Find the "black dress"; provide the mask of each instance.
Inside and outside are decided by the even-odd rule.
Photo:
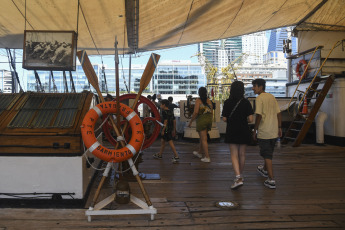
[[[251,133],[248,124],[247,117],[253,114],[253,110],[251,105],[249,101],[244,98],[238,105],[236,109],[233,113],[229,120],[228,118],[238,101],[234,101],[233,99],[227,99],[224,103],[222,114],[223,117],[227,117],[227,123],[226,132],[225,143],[240,144],[250,144],[251,138]]]

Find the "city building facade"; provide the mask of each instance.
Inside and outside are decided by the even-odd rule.
[[[187,61],[163,61],[158,65],[150,83],[144,91],[146,93],[167,94],[171,95],[176,94],[181,94],[186,95],[198,93],[198,88],[206,85],[205,75],[200,64]],[[81,66],[77,65],[75,71],[65,73],[65,78],[62,71],[37,71],[41,84],[45,92],[71,92],[72,84],[70,74],[72,74],[73,84],[76,92],[80,92],[84,90],[94,90],[90,85]],[[129,68],[123,68],[119,69],[119,85],[120,93],[128,93],[129,89],[132,92],[138,92],[140,87],[140,81],[146,65],[132,65],[130,87],[129,86]],[[102,92],[106,93],[115,93],[116,91],[115,69],[104,67],[98,64],[93,64],[94,69],[99,81],[99,86]],[[27,71],[27,87],[28,91],[40,91],[40,88],[37,83],[34,71]]]
[[[188,95],[192,94],[197,95],[199,87],[206,86],[206,78],[201,65],[197,63],[192,63],[189,61],[166,61],[168,62],[163,62],[158,65],[151,82],[152,84],[152,92],[155,93],[166,94],[171,95],[175,94]]]
[[[253,65],[256,64],[262,64],[263,62],[263,56],[267,51],[267,40],[265,32],[257,32],[259,33],[255,33],[247,35],[242,36],[242,52],[247,55],[246,56],[245,63],[248,63]]]
[[[292,54],[297,54],[297,38],[291,36],[291,32],[292,28],[290,27],[282,27],[284,28],[280,28],[268,31],[267,32],[269,39],[268,47],[266,55],[265,53],[263,59],[264,60],[264,64],[269,65],[287,65],[286,57],[286,53],[284,51],[284,42],[288,39],[292,40],[291,41],[291,46]]]
[[[81,92],[84,90],[89,90],[93,89],[90,85],[81,65],[76,65],[76,71],[66,71],[65,73],[62,71],[50,71],[38,70],[36,71],[39,78],[42,86],[45,92],[49,93],[50,92],[57,92],[61,93],[68,92],[72,92],[73,84],[76,92]],[[40,91],[40,87],[35,76],[35,71],[27,71],[27,91]],[[93,64],[93,67],[97,76],[98,76],[99,82],[102,82],[100,79],[102,79],[101,70],[101,66],[97,64]],[[102,90],[102,83],[101,83],[100,87]],[[70,80],[73,79],[73,82]]]
[[[252,81],[257,78],[263,78],[266,82],[266,92],[273,94],[276,97],[285,97],[286,94],[287,71],[286,67],[271,67],[264,65],[255,65],[251,66],[248,65],[240,67],[236,70],[237,79],[244,82],[245,88],[245,97],[254,97],[255,95],[252,90]]]
[[[12,93],[16,92],[15,86],[13,89],[13,82],[12,73],[10,71],[6,70],[0,70],[0,92],[3,93]]]
[[[235,38],[221,39],[223,40],[212,41],[201,43],[199,44],[198,49],[199,53],[203,55],[207,61],[211,63],[213,66],[218,67],[226,67],[230,61],[231,62],[232,62],[239,59],[242,55],[242,37],[233,37]]]

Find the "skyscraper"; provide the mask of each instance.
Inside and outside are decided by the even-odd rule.
[[[229,57],[229,61],[232,62],[241,56],[243,52],[242,47],[243,41],[241,35],[240,37],[236,37],[230,38],[224,40],[224,48],[226,51]]]
[[[199,44],[198,49],[199,53],[202,53],[205,58],[211,63],[214,65],[217,65],[218,61],[218,50],[220,47],[220,41],[218,40],[216,41],[211,41]]]
[[[289,27],[285,27],[276,29],[270,31],[270,36],[269,40],[267,53],[271,52],[272,51],[279,51],[283,52],[283,40],[290,39],[291,39],[292,43],[292,53],[295,54],[297,53],[297,39],[294,37],[292,37],[288,34],[291,32],[291,28]]]
[[[202,53],[203,55],[213,66],[218,67],[224,67],[225,63],[228,63],[234,61],[234,60],[242,55],[242,37],[233,37],[235,38],[231,38],[208,42],[200,43],[198,49],[199,47],[199,53]],[[224,58],[228,59],[225,62]]]
[[[246,63],[255,64],[262,64],[263,62],[263,55],[266,53],[267,49],[267,39],[265,33],[266,32],[259,32],[257,33],[250,34],[248,35],[244,35],[242,38],[242,50],[244,54],[248,55],[246,59]]]

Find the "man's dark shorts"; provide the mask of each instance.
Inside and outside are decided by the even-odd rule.
[[[272,159],[273,157],[274,148],[276,143],[276,138],[272,139],[258,139],[258,144],[260,148],[260,155],[265,159]]]

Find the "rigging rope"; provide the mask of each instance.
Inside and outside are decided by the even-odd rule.
[[[57,87],[55,83],[54,74],[53,76],[53,71],[50,71],[50,75],[52,79],[53,85],[53,92],[56,93],[58,92]]]
[[[123,62],[122,58],[120,58],[121,60],[121,70],[124,83],[125,86],[128,93],[130,93],[130,92],[125,79],[123,67]]]
[[[76,93],[74,82],[73,78],[72,73],[73,72],[69,71],[70,78],[71,90],[72,93]]]
[[[37,92],[43,92],[43,93],[45,92],[40,80],[39,76],[36,70],[34,70],[35,77],[36,81],[37,88]]]
[[[64,70],[63,72],[63,76],[64,90],[65,93],[68,93],[68,88],[66,74]]]
[[[96,48],[98,55],[100,55],[101,59],[102,66],[104,65],[103,62],[103,55],[101,55],[96,44],[91,32],[88,24],[84,13],[81,5],[79,2],[78,0],[78,2],[79,5],[78,10],[78,14],[79,12],[79,6],[80,7],[83,17],[89,33],[95,48]],[[90,83],[89,84],[90,86]]]

